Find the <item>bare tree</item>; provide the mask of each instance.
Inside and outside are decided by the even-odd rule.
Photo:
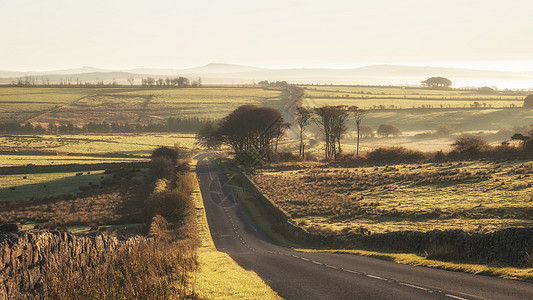
[[[345,125],[346,120],[349,115],[348,107],[343,105],[337,106],[326,106],[315,108],[314,112],[319,117],[315,120],[320,127],[324,134],[325,142],[325,159],[329,160],[332,156],[336,161],[338,153],[342,152],[340,140],[347,129]]]
[[[177,83],[179,87],[187,87],[189,84],[190,83],[188,78],[184,77],[181,77],[181,76],[177,78]]]
[[[127,80],[131,86],[133,86],[135,78],[133,77],[129,77]]]
[[[360,136],[360,128],[362,121],[367,114],[368,112],[359,108],[355,106],[351,106],[353,107],[350,107],[350,111],[353,113],[356,125],[357,134],[356,149],[356,156],[357,158],[359,154]]]
[[[303,107],[298,107],[296,111],[296,120],[298,125],[300,129],[300,139],[299,154],[303,159],[305,156],[305,145],[303,141],[303,133],[304,129],[309,123],[311,116],[311,111]]]
[[[150,77],[149,76],[146,80],[146,84],[149,86],[153,86],[155,83],[156,82],[154,78]]]

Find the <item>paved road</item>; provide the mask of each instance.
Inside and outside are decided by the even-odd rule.
[[[217,165],[208,159],[208,155],[199,155],[198,160],[197,171],[210,229],[217,249],[227,253],[239,264],[246,269],[254,271],[283,298],[290,299],[533,299],[533,284],[515,281],[428,268],[403,265],[392,262],[348,254],[302,253],[277,245],[268,239],[254,223],[238,200],[230,186],[225,184],[226,178]]]

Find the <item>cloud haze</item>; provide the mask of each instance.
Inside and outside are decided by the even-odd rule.
[[[223,62],[277,67],[316,66],[350,67],[371,64],[402,64],[477,67],[481,69],[533,70],[533,41],[530,37],[533,27],[531,21],[533,2],[520,0],[511,1],[475,0],[421,1],[417,0],[333,1],[210,1],[206,0],[192,1],[65,1],[61,0],[39,1],[14,1],[0,0],[0,25],[3,29],[0,33],[0,70],[30,70],[79,67],[85,65],[106,68],[162,67],[185,67],[214,62]]]

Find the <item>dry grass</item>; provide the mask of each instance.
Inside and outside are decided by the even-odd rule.
[[[252,178],[265,194],[301,226],[312,231],[345,232],[365,230],[375,233],[402,230],[462,229],[471,232],[487,232],[509,227],[524,226],[533,226],[532,192],[531,177],[533,173],[533,164],[528,162],[499,162],[478,161],[474,162],[455,162],[440,164],[433,163],[389,166],[384,167],[372,166],[354,168],[313,163],[301,164],[281,164],[259,170]]]

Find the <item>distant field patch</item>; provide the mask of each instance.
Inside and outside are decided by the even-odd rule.
[[[142,160],[137,158],[120,158],[106,157],[84,156],[68,156],[34,155],[0,155],[0,167],[14,166],[18,166],[32,164],[36,165],[65,164],[88,164],[108,162],[129,162]]]
[[[8,135],[0,136],[0,167],[32,164],[39,165],[47,165],[110,162],[129,162],[149,159],[152,152],[155,148],[162,146],[172,147],[176,145],[190,149],[195,148],[196,139],[194,134],[120,134],[94,135],[88,134],[86,135]],[[131,155],[136,157],[127,157]]]
[[[71,123],[77,125],[95,122],[145,123],[159,121],[168,117],[211,119],[220,119],[237,107],[244,104],[254,104],[282,108],[287,99],[283,97],[282,91],[252,87],[218,87],[184,88],[128,87],[71,88],[57,87],[0,87],[0,116],[6,120],[24,122],[28,121],[34,124],[63,123]]]
[[[65,194],[75,194],[80,186],[88,185],[89,183],[97,185],[108,176],[103,174],[103,170],[99,171],[90,171],[88,175],[87,172],[73,172],[51,173],[38,174],[10,175],[0,175],[0,199],[7,201],[13,201],[34,198],[41,198]],[[76,173],[84,173],[80,176],[76,176]]]

